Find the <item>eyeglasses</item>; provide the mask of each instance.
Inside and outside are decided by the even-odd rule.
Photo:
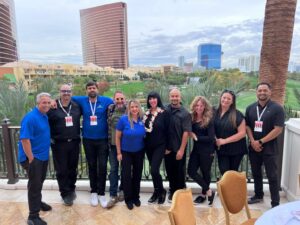
[[[122,100],[124,100],[124,98],[116,98],[117,101]]]
[[[73,91],[69,90],[60,90],[61,93],[71,93]]]

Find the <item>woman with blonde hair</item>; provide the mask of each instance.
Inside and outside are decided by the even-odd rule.
[[[129,100],[127,107],[128,113],[120,118],[116,127],[116,139],[117,157],[120,162],[121,160],[121,182],[123,186],[124,196],[126,205],[129,210],[133,209],[133,206],[139,207],[141,205],[139,193],[140,193],[140,185],[142,174],[143,167],[144,149],[144,144],[145,128],[142,120],[143,114],[140,104],[137,100]]]
[[[192,135],[194,140],[194,144],[193,149],[190,156],[188,166],[188,173],[191,178],[198,184],[202,187],[202,192],[194,201],[195,205],[201,203],[205,201],[207,196],[209,206],[211,206],[213,203],[215,192],[210,189],[211,175],[211,168],[214,157],[214,153],[215,135],[213,121],[213,112],[212,108],[210,104],[206,98],[202,96],[196,96],[192,102],[190,106],[192,118]],[[197,172],[200,167],[201,175]]]

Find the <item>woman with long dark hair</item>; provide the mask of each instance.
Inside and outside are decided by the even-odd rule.
[[[214,157],[215,147],[214,148],[215,140],[215,136],[213,120],[213,112],[212,108],[210,104],[206,98],[201,96],[196,96],[192,102],[190,106],[192,119],[192,134],[194,141],[193,149],[190,156],[188,166],[188,173],[191,178],[198,184],[202,187],[202,192],[194,201],[195,205],[201,203],[205,201],[207,196],[209,206],[211,206],[213,203],[215,192],[210,189],[211,175],[211,168]],[[197,173],[200,167],[201,174]]]
[[[229,170],[233,170],[238,171],[241,161],[243,157],[247,152],[246,139],[246,128],[244,116],[240,111],[236,109],[236,96],[234,92],[230,90],[224,90],[221,95],[219,105],[216,111],[214,122],[215,131],[216,135],[216,142],[218,159],[219,169],[222,175]]]
[[[145,145],[146,152],[149,162],[150,166],[150,170],[153,182],[154,190],[153,194],[147,202],[151,204],[156,202],[159,204],[164,204],[166,196],[166,191],[163,186],[163,182],[160,173],[160,166],[164,157],[165,152],[166,148],[168,127],[168,118],[167,113],[164,109],[161,99],[158,93],[154,92],[149,92],[147,99],[147,106],[148,110],[144,114],[143,120],[145,127],[146,132]]]

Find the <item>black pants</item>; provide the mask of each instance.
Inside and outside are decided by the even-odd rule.
[[[249,153],[249,157],[251,165],[252,174],[254,179],[254,184],[255,194],[259,197],[263,197],[264,193],[263,192],[263,183],[262,168],[262,164],[264,164],[266,173],[268,180],[269,184],[269,188],[271,196],[271,205],[273,206],[278,205],[280,201],[279,190],[278,176],[277,161],[277,155],[266,155],[261,152],[257,152],[251,151]]]
[[[244,155],[243,154],[235,155],[219,155],[218,153],[218,162],[220,173],[223,175],[226,171],[231,170],[238,171],[241,161]]]
[[[208,153],[198,152],[194,150],[193,150],[190,156],[188,166],[188,173],[191,178],[198,184],[202,187],[202,194],[206,195],[206,193],[209,189],[210,184],[211,180],[211,168],[214,157],[214,153]],[[202,175],[201,176],[198,172],[199,167]]]
[[[28,175],[28,186],[27,184],[28,192],[29,216],[30,220],[31,219],[38,217],[39,215],[41,205],[42,195],[41,190],[42,192],[43,183],[46,177],[48,162],[49,161],[43,161],[36,159],[38,158],[33,158],[35,159],[29,164],[28,160],[24,162],[21,163],[22,166],[26,171]]]
[[[65,141],[55,141],[55,143],[51,145],[53,155],[54,167],[56,171],[56,177],[58,182],[59,188],[60,193],[63,198],[75,191],[76,186],[75,185],[77,178],[77,169],[79,157],[80,139],[76,139],[69,142]]]
[[[96,193],[99,195],[104,195],[105,193],[105,189],[107,172],[108,150],[108,143],[107,139],[100,139],[96,140],[83,138],[83,143],[88,164],[89,176],[90,181],[91,193]]]
[[[144,150],[140,150],[142,151],[134,152],[128,152],[122,151],[121,172],[121,180],[122,186],[124,193],[125,203],[140,199],[139,198],[141,177],[142,177],[143,164],[144,154]]]
[[[164,188],[163,187],[163,183],[162,178],[160,174],[160,168],[162,161],[164,157],[165,151],[165,145],[162,145],[155,148],[147,148],[146,151],[147,157],[149,161],[150,167],[150,172],[152,177],[154,189],[159,193],[162,193]]]
[[[176,155],[177,153],[173,151],[166,155],[165,156],[165,163],[167,175],[169,182],[170,193],[172,194],[177,190],[182,189],[186,187],[185,183],[186,173],[186,153],[184,153],[183,158],[180,160],[176,160]]]

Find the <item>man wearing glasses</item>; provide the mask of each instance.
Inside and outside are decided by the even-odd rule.
[[[60,98],[56,100],[57,108],[49,110],[48,115],[51,133],[51,146],[53,155],[54,167],[56,171],[56,176],[58,183],[60,193],[64,203],[67,207],[73,205],[73,202],[76,197],[75,190],[75,185],[77,178],[77,169],[79,157],[80,143],[80,122],[81,110],[78,104],[72,101],[71,102],[72,92],[71,87],[65,84],[60,87]]]
[[[114,95],[114,104],[111,104],[108,108],[107,114],[108,120],[108,140],[110,148],[109,154],[110,170],[109,178],[110,184],[110,200],[108,203],[107,208],[111,208],[112,207],[119,201],[123,201],[124,197],[121,185],[120,186],[120,192],[118,197],[117,192],[118,192],[119,168],[119,163],[117,159],[117,154],[115,138],[116,140],[116,126],[121,116],[125,114],[126,108],[126,102],[124,94],[120,91],[116,91]]]

